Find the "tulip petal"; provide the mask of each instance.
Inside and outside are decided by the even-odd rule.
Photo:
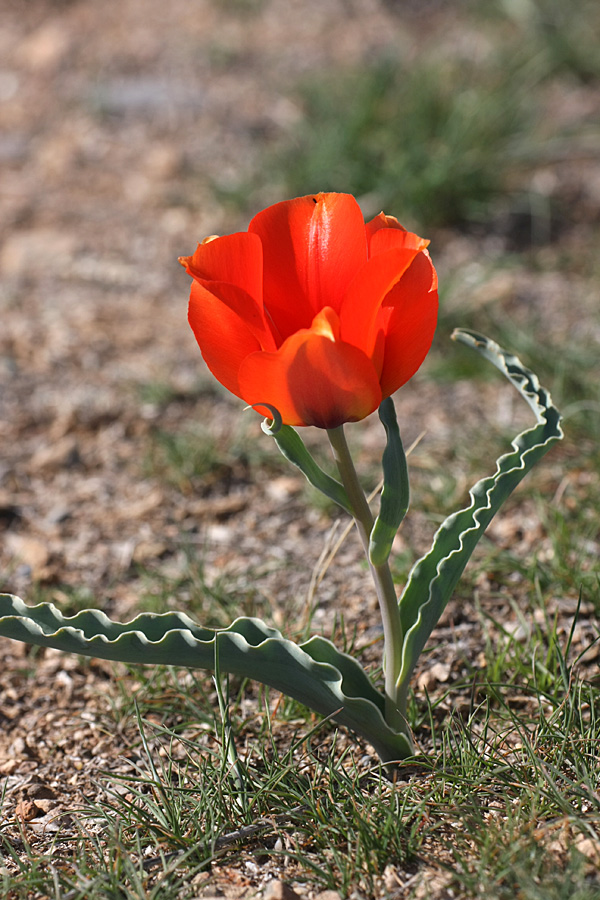
[[[205,287],[194,281],[191,290],[188,318],[206,364],[217,380],[235,395],[242,398],[238,377],[239,368],[245,358],[261,349],[261,344],[244,319]]]
[[[263,265],[261,241],[256,236],[245,232],[214,238],[210,238],[199,245],[191,257],[182,257],[180,261],[190,275],[198,282],[222,282],[232,284],[241,288],[258,302],[262,301],[262,279]]]
[[[413,263],[419,251],[415,248],[398,247],[372,257],[361,269],[350,285],[340,313],[342,340],[362,349],[368,357],[373,357],[377,338],[379,321],[379,312],[386,297]]]
[[[273,330],[265,315],[262,303],[262,247],[258,236],[239,233],[218,238],[211,238],[200,244],[192,256],[179,258],[182,264],[197,283],[219,299],[242,319],[257,338],[262,349],[275,350],[281,340]]]
[[[347,286],[367,259],[367,241],[362,214],[356,201],[350,194],[322,193],[279,203],[259,213],[250,223],[249,232],[259,236],[262,241],[264,257],[264,304],[284,339],[301,329],[309,328],[314,317],[322,308],[328,306],[339,312]]]
[[[383,398],[389,396],[413,376],[422,364],[431,346],[436,325],[438,308],[437,279],[429,255],[425,253],[419,253],[402,278],[386,298],[382,313],[388,317],[385,329],[384,357],[380,380]]]
[[[369,239],[369,258],[395,248],[404,248],[419,251],[424,249],[428,246],[430,242],[411,232],[405,230],[400,226],[397,228],[382,228],[370,234]]]
[[[406,229],[400,223],[396,217],[394,216],[387,215],[382,211],[365,225],[365,226],[369,240],[370,240],[370,236],[380,229],[391,228],[406,232]]]
[[[378,407],[382,397],[376,372],[371,362],[362,351],[348,344],[334,340],[322,333],[305,329],[289,337],[278,351],[273,353],[256,353],[246,359],[240,368],[239,381],[244,399],[250,404],[259,404],[259,411],[269,416],[269,412],[260,410],[260,403],[268,403],[278,409],[286,425],[309,425],[329,429],[337,427],[345,422],[358,421],[370,414]]]

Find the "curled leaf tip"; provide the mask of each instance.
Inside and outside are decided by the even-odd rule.
[[[265,418],[261,425],[262,430],[267,434],[272,435],[276,434],[281,430],[283,423],[282,417],[278,409],[271,404],[263,402],[258,402],[250,404],[244,408],[244,410],[253,409],[257,411],[264,408],[268,409],[272,416],[271,420]]]
[[[474,346],[484,346],[488,343],[488,339],[484,336],[470,330],[461,328],[455,328],[451,335],[451,340],[457,341]]]

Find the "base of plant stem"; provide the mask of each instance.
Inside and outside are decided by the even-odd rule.
[[[383,768],[389,776],[393,776],[394,773],[398,771],[404,761],[415,756],[415,749],[412,737],[408,732],[402,731],[394,735],[393,741],[389,741],[381,742],[371,739],[372,745],[381,761]]]

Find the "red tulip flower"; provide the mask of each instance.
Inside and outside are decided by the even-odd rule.
[[[205,239],[193,255],[179,259],[193,279],[188,318],[208,368],[227,389],[271,418],[265,403],[278,410],[284,424],[334,429],[344,423],[363,419],[416,373],[431,346],[437,318],[437,278],[427,250],[428,242],[405,230],[395,218],[381,214],[365,224],[358,204],[350,194],[322,193],[281,202],[262,211],[252,219],[247,232]]]

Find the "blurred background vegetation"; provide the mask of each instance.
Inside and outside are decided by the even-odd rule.
[[[541,173],[568,160],[598,156],[600,139],[598,119],[555,118],[556,92],[561,84],[597,86],[600,80],[600,7],[594,0],[578,0],[568,6],[558,0],[491,0],[485,4],[460,0],[450,4],[434,4],[461,18],[453,33],[427,35],[426,8],[416,22],[418,38],[355,67],[326,68],[300,80],[294,95],[302,114],[289,139],[277,142],[267,164],[229,194],[244,207],[254,207],[252,191],[281,180],[287,194],[303,194],[318,189],[350,192],[360,197],[367,216],[383,208],[401,210],[404,221],[413,228],[468,227],[485,231],[494,228],[508,232],[513,246],[547,241],[575,212],[564,197],[554,196]],[[401,15],[408,11],[402,0],[388,0],[387,5]]]

